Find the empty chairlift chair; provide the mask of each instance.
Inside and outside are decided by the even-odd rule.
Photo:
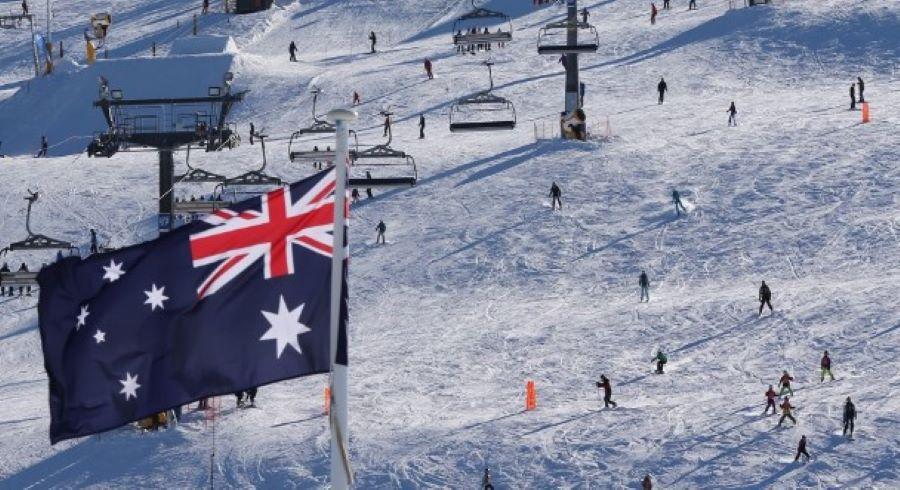
[[[266,134],[257,133],[255,137],[259,138],[263,156],[262,165],[259,169],[249,171],[243,174],[231,178],[227,178],[218,185],[221,191],[219,195],[223,195],[229,192],[234,197],[241,195],[257,195],[267,191],[274,187],[283,185],[283,181],[279,178],[265,173],[265,169],[267,165],[265,145]]]
[[[300,129],[292,134],[288,146],[290,162],[305,162],[310,163],[329,162],[333,162],[335,158],[335,152],[330,150],[321,150],[315,148],[308,150],[298,150],[297,147],[304,136],[309,135],[336,135],[336,129],[334,125],[326,121],[320,119],[316,113],[317,98],[322,91],[315,86],[311,91],[313,95],[312,114],[313,121],[311,125]]]
[[[454,44],[460,52],[465,48],[476,46],[485,46],[489,48],[492,44],[500,44],[512,41],[512,27],[510,17],[502,12],[477,7],[474,0],[472,0],[473,10],[460,17],[454,22],[452,32]]]
[[[191,145],[189,143],[186,148],[186,155],[185,164],[188,170],[186,173],[175,177],[175,183],[221,183],[228,179],[225,176],[202,169],[192,167],[189,162]]]
[[[412,156],[402,151],[391,148],[392,132],[389,128],[387,142],[364,150],[355,149],[350,152],[351,166],[351,175],[349,179],[350,188],[388,188],[411,187],[416,184],[418,177],[416,163]],[[388,119],[392,114],[388,112],[381,112]],[[371,175],[373,171],[376,175]]]
[[[599,46],[599,35],[596,29],[590,23],[580,22],[559,21],[545,25],[539,32],[537,49],[539,54],[547,55],[566,54],[580,54],[595,53]],[[569,34],[572,30],[577,34],[576,42],[570,44]]]
[[[460,98],[450,106],[450,132],[480,131],[511,130],[516,127],[516,114],[514,104],[506,98],[493,94],[492,62],[485,62],[489,73],[490,85],[489,89],[470,96]]]

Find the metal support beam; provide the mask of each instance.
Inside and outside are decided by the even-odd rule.
[[[566,61],[565,107],[566,114],[570,116],[576,109],[580,108],[579,85],[579,76],[578,55],[574,53],[565,53]],[[578,30],[577,25],[578,17],[577,0],[567,0],[567,9],[569,26],[567,30],[567,44],[570,46],[578,46]]]

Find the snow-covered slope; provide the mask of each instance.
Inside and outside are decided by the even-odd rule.
[[[200,19],[202,33],[233,36],[238,48],[232,66],[237,84],[252,90],[232,117],[244,135],[250,122],[269,133],[269,170],[285,178],[301,178],[312,169],[288,162],[286,136],[310,119],[312,85],[324,89],[317,111],[348,103],[354,89],[363,96],[357,127],[361,144],[381,143],[380,108],[395,110],[394,145],[416,156],[421,180],[414,189],[380,193],[354,207],[351,235],[351,452],[360,488],[476,487],[484,466],[491,466],[497,488],[634,487],[647,472],[663,488],[756,487],[900,487],[900,374],[895,361],[900,352],[900,250],[898,201],[900,5],[891,0],[778,1],[769,6],[728,10],[728,0],[700,0],[697,12],[676,0],[651,29],[646,1],[584,1],[601,36],[599,54],[580,58],[588,116],[601,133],[609,120],[612,138],[582,143],[534,139],[534,126],[553,125],[562,102],[563,74],[555,56],[539,57],[533,43],[540,26],[563,15],[559,7],[532,8],[526,0],[491,0],[483,5],[512,13],[515,42],[493,53],[496,92],[515,101],[520,125],[510,133],[450,134],[446,126],[449,101],[487,86],[480,57],[455,55],[449,43],[450,24],[468,2],[435,0],[321,0],[289,3],[265,13],[230,18],[216,12]],[[95,67],[27,83],[29,63],[7,31],[0,31],[0,126],[1,149],[16,156],[0,160],[6,185],[0,196],[0,234],[6,242],[24,237],[24,190],[42,190],[32,228],[85,246],[91,226],[114,246],[152,237],[157,192],[154,153],[133,153],[92,160],[61,144],[45,159],[29,158],[46,128],[55,127],[51,144],[83,133],[86,121],[54,113],[47,94],[65,93],[64,77],[83,77],[96,96]],[[175,430],[142,436],[128,429],[49,447],[46,392],[33,297],[0,302],[0,488],[99,486],[186,487],[208,485],[212,430],[196,412]],[[323,376],[262,387],[257,410],[237,411],[228,397],[216,425],[215,485],[232,487],[315,487],[327,485],[329,438],[322,406]],[[115,21],[109,60],[148,54],[154,40],[165,55],[173,39],[188,34],[195,3],[170,0],[110,2],[84,1],[58,6],[59,36],[75,47],[85,12],[110,9]],[[785,368],[795,376],[799,426],[775,429],[775,417],[762,417],[763,393]],[[261,147],[245,145],[227,153],[191,153],[192,165],[232,176],[259,164]],[[848,111],[847,88],[859,76],[864,77],[873,122],[860,124],[860,113]],[[851,395],[860,413],[855,440],[840,437],[841,405]],[[619,409],[602,410],[594,382],[603,372],[611,378]],[[775,313],[756,318],[756,290],[763,279],[773,288]],[[837,381],[820,383],[817,362],[826,348],[832,354]],[[800,434],[807,434],[813,461],[803,466],[790,463]],[[642,268],[651,276],[651,303],[638,304],[637,276]],[[659,347],[670,354],[667,375],[652,375],[650,360]],[[692,211],[677,219],[668,200],[673,188],[682,192]],[[538,409],[524,413],[524,384],[530,378],[537,383]],[[564,209],[553,213],[546,196],[552,180],[562,186]],[[388,225],[388,245],[375,247],[373,227],[382,218]],[[656,103],[655,85],[662,75],[671,89],[663,106]],[[368,31],[379,32],[379,54],[366,56]],[[434,60],[437,79],[426,82],[421,65],[424,57]],[[3,257],[13,263],[48,261],[50,254]],[[740,126],[727,128],[725,110],[734,100]],[[287,63],[289,40],[301,47],[300,63]],[[426,140],[417,140],[418,114],[427,117]],[[199,186],[178,193],[211,192]],[[28,121],[13,130],[7,121]]]

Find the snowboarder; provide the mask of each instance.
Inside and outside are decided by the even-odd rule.
[[[857,79],[858,83],[858,90],[859,96],[858,101],[859,103],[863,103],[865,102],[864,95],[864,88],[865,86],[862,78],[858,77]]]
[[[376,237],[376,244],[381,243],[386,244],[385,234],[386,230],[386,224],[381,220],[376,227],[377,234]]]
[[[250,126],[250,136],[249,141],[250,145],[254,145],[254,137],[256,133],[254,124],[251,121]]]
[[[582,23],[587,24],[590,14],[587,8],[586,7],[581,10]]]
[[[791,396],[795,396],[791,386],[791,382],[794,378],[789,375],[788,371],[784,370],[779,382],[780,389],[779,396],[784,395],[785,391],[789,392]]]
[[[288,59],[292,62],[297,62],[296,53],[298,49],[294,41],[292,40],[289,45],[289,51],[290,59]]]
[[[368,38],[371,44],[371,49],[370,53],[375,53],[376,51],[376,45],[377,39],[376,35],[374,31],[370,31]]]
[[[847,435],[848,429],[849,428],[850,436],[852,439],[854,428],[854,422],[857,415],[856,411],[855,406],[852,402],[850,397],[848,396],[845,403],[843,413],[843,435]]]
[[[794,461],[797,462],[800,458],[801,454],[802,455],[806,456],[807,463],[810,459],[810,456],[806,448],[807,439],[805,435],[802,435],[798,445],[797,453]]]
[[[427,77],[429,80],[433,79],[432,64],[431,60],[429,58],[425,58],[423,63],[424,67]]]
[[[202,4],[202,8],[201,12],[202,14],[206,14],[208,13],[209,5],[209,0],[203,0]]]
[[[551,206],[552,210],[555,210],[558,203],[560,211],[562,207],[561,200],[561,190],[558,185],[554,181],[551,186],[549,197],[551,197]]]
[[[768,390],[765,394],[767,402],[766,407],[764,411],[764,415],[768,415],[768,410],[771,406],[772,411],[773,409],[772,415],[777,414],[777,409],[775,401],[777,394],[774,389],[772,385],[770,385]]]
[[[695,10],[697,9],[696,0],[689,0],[689,4],[688,9],[691,10]]]
[[[99,249],[97,235],[95,229],[90,229],[90,253],[98,253]]]
[[[29,14],[29,10],[27,2],[27,0],[22,0],[21,4],[23,15],[27,15]]]
[[[48,142],[46,136],[41,135],[41,138],[40,149],[36,156],[36,158],[45,157],[47,156],[48,146]]]
[[[649,301],[649,280],[646,273],[643,269],[639,277],[639,284],[641,291],[641,296],[639,302],[643,302],[645,298],[648,303]]]
[[[356,91],[353,92],[352,100],[352,104],[353,106],[357,106],[361,104],[360,94]]]
[[[774,311],[771,305],[771,292],[769,288],[763,280],[759,290],[759,298],[760,304],[759,309],[758,316],[761,316],[762,311],[763,307],[767,305],[770,309],[770,313]]]
[[[491,475],[489,469],[485,468],[483,475],[482,482],[482,490],[493,490],[493,487],[491,479]]]
[[[851,84],[849,92],[850,92],[851,103],[850,104],[850,110],[855,110],[856,106],[855,87],[855,85]]]
[[[686,209],[681,201],[679,192],[673,189],[672,195],[672,199],[674,204],[677,216],[680,216],[680,210],[686,212]]]
[[[657,365],[655,373],[658,374],[664,374],[664,367],[667,362],[667,357],[661,349],[660,349],[655,357],[650,362],[656,362]]]
[[[652,490],[652,482],[651,477],[648,473],[642,481],[642,490]],[[668,3],[668,0],[666,0],[666,3]]]
[[[371,199],[373,196],[372,189],[367,187],[366,190],[367,198]],[[370,181],[372,180],[372,177],[370,171],[366,171],[366,179]]]
[[[651,18],[650,16],[651,21],[651,25],[655,25],[656,19],[657,13],[658,15],[658,10],[655,4],[651,2]]]
[[[351,199],[353,204],[355,204],[359,202],[360,198],[359,190],[357,188],[353,188],[351,192]]]
[[[611,400],[611,393],[612,393],[610,380],[604,375],[601,375],[600,380],[596,382],[596,387],[604,389],[604,408],[609,408],[610,405],[617,408],[617,403]]]
[[[793,416],[791,410],[795,408],[790,403],[788,397],[785,397],[781,405],[782,412],[782,416],[779,421],[778,426],[780,427],[786,418],[789,418],[796,426],[797,422]]]
[[[826,374],[834,381],[834,377],[831,371],[831,360],[828,351],[826,350],[823,355],[821,362],[821,382],[825,382],[824,381]]]
[[[657,86],[657,88],[659,95],[658,100],[658,104],[663,104],[664,100],[664,96],[667,91],[667,84],[662,76]]]
[[[424,131],[426,123],[425,122],[424,114],[420,114],[420,116],[418,124],[420,135],[419,134],[419,139],[424,139],[425,135]]]
[[[729,127],[733,126],[737,126],[736,120],[736,116],[737,112],[734,101],[732,101],[729,107],[726,112],[728,112],[729,116],[728,123]]]

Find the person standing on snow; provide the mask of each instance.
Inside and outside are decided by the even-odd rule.
[[[805,456],[807,463],[810,459],[810,456],[806,449],[807,439],[803,434],[799,442],[796,456],[794,462],[797,462],[800,458],[801,454]]]
[[[47,156],[48,146],[48,142],[46,136],[42,135],[41,139],[40,148],[39,152],[37,153],[36,158],[45,157]]]
[[[659,95],[658,100],[658,104],[663,104],[664,100],[665,93],[667,92],[667,84],[662,76],[657,86],[657,88]]]
[[[581,13],[582,19],[582,23],[586,24],[588,23],[588,19],[590,14],[587,8],[586,7],[582,9]]]
[[[779,396],[782,396],[787,389],[791,396],[795,396],[791,386],[791,382],[794,378],[789,375],[788,371],[784,370],[779,382],[780,389]]]
[[[657,13],[658,15],[658,10],[655,4],[651,2],[651,25],[655,25],[656,19]]]
[[[482,482],[482,490],[493,490],[493,487],[491,479],[491,475],[489,469],[485,468],[483,475]]]
[[[609,408],[610,405],[617,408],[617,403],[611,400],[611,393],[612,393],[610,380],[604,375],[601,375],[600,380],[596,382],[596,387],[604,389],[604,408]]]
[[[424,67],[427,77],[429,80],[433,79],[432,64],[431,60],[429,58],[425,58],[423,63]]]
[[[670,0],[663,0],[663,9],[665,10],[669,10],[670,8]]]
[[[680,198],[680,195],[678,191],[673,189],[672,195],[672,199],[674,204],[677,216],[681,216],[680,215],[679,207],[681,211],[687,212]]]
[[[767,403],[766,407],[764,411],[764,415],[768,415],[768,410],[771,406],[772,411],[773,409],[772,415],[777,414],[777,409],[775,401],[777,394],[774,389],[772,385],[770,385],[768,390],[765,394]]]
[[[759,309],[758,316],[761,316],[762,311],[763,307],[767,305],[770,309],[770,312],[774,312],[774,311],[771,305],[771,292],[769,288],[763,280],[759,290],[759,298],[760,304]]]
[[[380,243],[382,244],[386,244],[385,234],[386,232],[386,225],[382,219],[376,227],[377,234],[376,237],[376,244]]]
[[[562,54],[558,60],[558,64],[559,62],[563,67],[565,71],[567,68],[567,59],[565,54]]]
[[[99,249],[97,235],[95,229],[90,229],[90,254],[98,253]]]
[[[848,427],[849,429],[851,439],[853,434],[854,428],[854,422],[857,415],[856,411],[855,406],[852,402],[850,397],[848,396],[845,403],[843,413],[843,435],[847,435]]]
[[[297,62],[296,53],[298,49],[294,41],[291,41],[289,45],[289,54],[290,56],[289,61],[293,62]]]
[[[728,124],[730,128],[732,126],[737,126],[736,120],[736,116],[737,112],[736,107],[734,101],[732,101],[729,108],[726,110],[729,114]]]
[[[370,31],[368,38],[371,44],[371,49],[370,53],[375,53],[376,51],[376,45],[377,39],[376,35],[374,31]]]
[[[256,133],[254,124],[251,121],[250,126],[250,136],[249,141],[251,146],[252,145],[254,144],[254,139],[255,133]]]
[[[367,198],[371,199],[373,196],[372,190],[369,186],[366,189]],[[370,181],[372,180],[372,176],[370,172],[367,169],[366,174],[366,178],[369,182]]]
[[[851,99],[850,110],[855,110],[856,106],[855,87],[855,85],[851,84],[850,89],[850,97]]]
[[[391,130],[391,125],[390,116],[385,114],[385,118],[383,126],[383,137],[387,137],[389,133]]]
[[[209,0],[203,0],[201,14],[207,14],[209,9]]]
[[[824,381],[826,374],[834,381],[834,377],[831,371],[831,360],[828,351],[826,350],[823,355],[821,362],[821,382],[825,382]]]
[[[639,284],[641,291],[641,296],[639,302],[643,302],[645,298],[648,303],[649,301],[649,280],[646,273],[643,269],[639,277]]]
[[[651,477],[648,473],[642,481],[642,490],[652,490],[652,482]],[[665,1],[668,3],[668,0]]]
[[[788,397],[785,397],[781,405],[782,412],[782,416],[779,421],[778,426],[780,427],[786,418],[789,418],[796,426],[797,422],[796,420],[792,415],[791,411],[795,408],[790,403]]]
[[[551,206],[552,210],[555,210],[558,203],[560,211],[562,207],[561,200],[561,190],[558,186],[554,181],[551,186],[549,197],[551,197]]]
[[[355,204],[359,202],[360,198],[359,190],[357,188],[353,188],[351,192],[351,200],[353,204]]]
[[[667,357],[661,349],[660,349],[655,357],[650,362],[656,362],[657,365],[655,373],[658,374],[664,374],[664,367],[667,362]]]
[[[354,91],[352,97],[352,104],[353,106],[357,106],[361,104],[361,100],[360,96],[357,91]]]
[[[22,0],[21,4],[23,15],[27,15],[29,14],[28,3],[27,5],[27,0]]]
[[[689,4],[688,9],[691,10],[695,10],[697,9],[696,0],[689,0]]]
[[[424,114],[420,114],[420,116],[418,124],[420,132],[419,139],[424,139],[425,135],[424,131],[426,124],[424,116]]]
[[[858,85],[858,89],[859,97],[858,101],[859,103],[863,103],[865,102],[864,95],[864,83],[861,77],[857,77]]]

